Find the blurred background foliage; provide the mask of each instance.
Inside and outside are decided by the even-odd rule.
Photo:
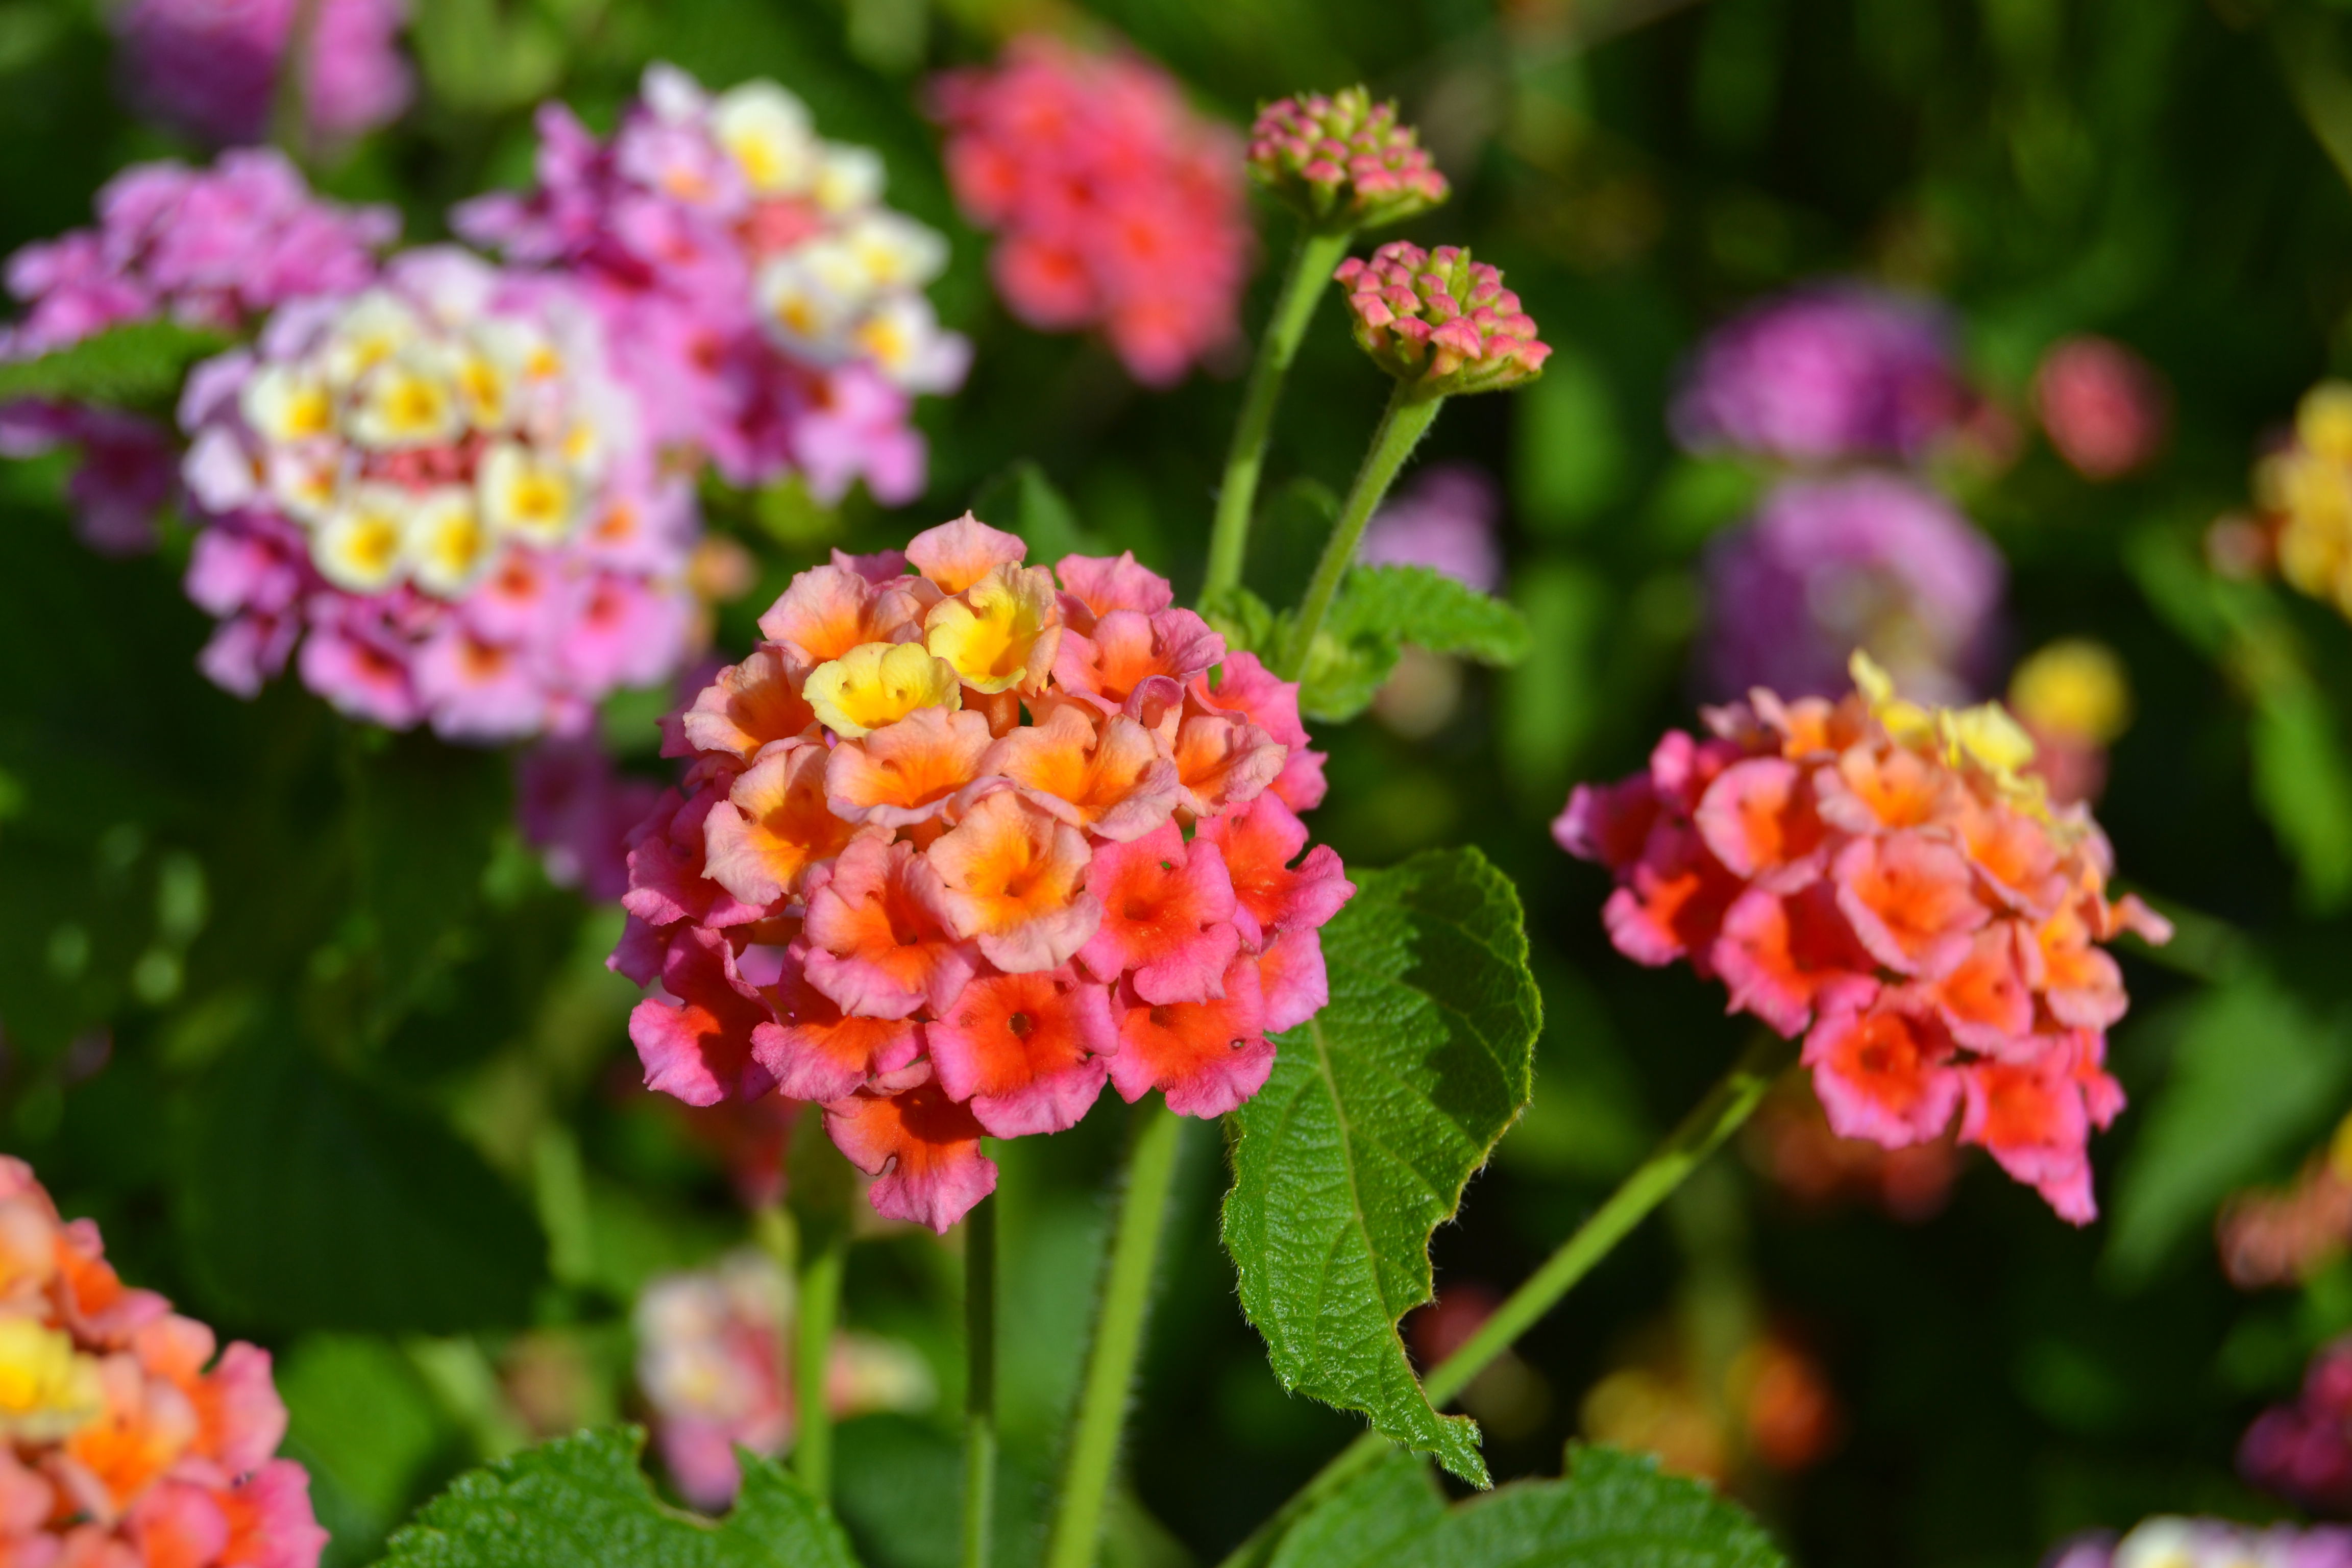
[[[1282,92],[1364,79],[1420,122],[1457,196],[1408,232],[1501,262],[1558,352],[1540,384],[1449,413],[1426,455],[1479,464],[1505,481],[1508,594],[1533,623],[1536,654],[1507,675],[1472,672],[1451,718],[1414,739],[1369,718],[1328,732],[1333,788],[1314,828],[1359,865],[1469,840],[1511,873],[1528,902],[1548,1016],[1534,1106],[1436,1246],[1443,1307],[1413,1329],[1425,1353],[1451,1308],[1508,1289],[1564,1234],[1738,1048],[1710,988],[1618,959],[1599,927],[1603,876],[1559,854],[1544,829],[1573,780],[1623,773],[1693,703],[1700,551],[1755,499],[1757,474],[1676,453],[1661,414],[1678,363],[1707,325],[1754,296],[1825,273],[1857,274],[1950,300],[1979,383],[2013,411],[2050,342],[2088,330],[2130,343],[2170,382],[2175,437],[2146,473],[2095,487],[2032,440],[2012,465],[1944,476],[2010,561],[2009,652],[2083,633],[2120,651],[2141,699],[2100,812],[2130,878],[2184,920],[2168,970],[2133,962],[2134,1015],[2114,1045],[2135,1109],[2095,1150],[2108,1219],[2078,1235],[1973,1158],[1932,1219],[1793,1196],[1758,1142],[1709,1171],[1472,1392],[1498,1477],[1553,1470],[1563,1439],[1601,1427],[1713,1464],[1809,1564],[2024,1564],[2063,1531],[2166,1510],[2274,1511],[2233,1477],[2238,1433],[2352,1317],[2352,1268],[2338,1252],[2286,1289],[2233,1291],[2210,1238],[2226,1194],[2290,1175],[2352,1100],[2352,629],[2324,605],[2206,570],[2204,526],[2246,500],[2249,461],[2315,378],[2352,365],[2352,6],[2336,0],[414,0],[423,99],[402,125],[314,172],[335,195],[398,203],[412,240],[439,237],[452,199],[528,176],[532,104],[559,94],[602,127],[655,58],[720,84],[770,74],[808,100],[824,133],[884,152],[893,203],[954,237],[955,268],[933,296],[978,352],[965,392],[922,405],[934,452],[929,496],[894,514],[782,488],[711,509],[760,561],[761,585],[721,615],[719,647],[745,647],[755,610],[826,547],[888,543],[971,504],[1041,545],[1127,548],[1196,586],[1239,365],[1149,395],[1097,344],[1024,331],[991,299],[979,237],[954,216],[922,104],[924,75],[1039,26],[1132,41],[1232,122]],[[98,1215],[125,1274],[272,1348],[336,1563],[354,1563],[454,1469],[550,1431],[631,1412],[629,1306],[647,1279],[741,1243],[747,1225],[710,1134],[637,1091],[622,1024],[634,992],[601,967],[619,918],[551,885],[513,829],[508,759],[352,727],[287,681],[242,704],[195,674],[205,622],[175,586],[184,537],[157,560],[106,561],[70,541],[55,459],[0,468],[0,1144],[32,1160],[70,1213]],[[1350,1421],[1281,1393],[1240,1312],[1214,1232],[1218,1140],[1194,1129],[1113,1541],[1118,1562],[1213,1561],[1350,1434]],[[1075,1386],[1121,1126],[1104,1113],[1067,1135],[1005,1147],[1007,1550],[1023,1551]],[[920,1351],[942,1390],[934,1411],[853,1421],[841,1436],[842,1510],[874,1563],[950,1562],[958,1265],[929,1236],[895,1233],[854,1254],[847,1318]],[[0,249],[86,222],[89,192],[126,162],[181,151],[118,109],[103,16],[84,0],[0,1]],[[1382,395],[1328,305],[1307,342],[1274,451],[1251,582],[1276,603],[1296,590]],[[660,693],[615,702],[605,732],[650,775]],[[1794,1439],[1756,1418],[1776,1363],[1812,1401]],[[1262,318],[1285,230],[1271,221],[1249,319]]]

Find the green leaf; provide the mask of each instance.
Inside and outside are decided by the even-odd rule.
[[[381,1568],[855,1568],[856,1560],[827,1510],[782,1468],[739,1451],[744,1472],[743,1489],[731,1512],[716,1521],[666,1506],[656,1498],[637,1461],[645,1433],[633,1426],[593,1430],[539,1446],[462,1476],[394,1537]]]
[[[544,1276],[545,1244],[530,1210],[474,1151],[440,1123],[292,1049],[257,1045],[215,1068],[185,1103],[173,1211],[188,1268],[225,1312],[258,1328],[447,1333],[523,1323]]]
[[[971,504],[974,515],[994,526],[1017,534],[1029,545],[1028,563],[1050,565],[1070,553],[1101,553],[1101,542],[1085,531],[1075,510],[1036,462],[1024,458],[985,484]]]
[[[1276,645],[1286,622],[1248,588],[1234,584],[1202,598],[1198,612],[1223,638],[1229,649],[1252,652],[1269,663],[1280,652]]]
[[[1654,1458],[1603,1447],[1570,1447],[1568,1474],[1560,1480],[1519,1482],[1446,1510],[1423,1477],[1415,1496],[1412,1479],[1393,1460],[1350,1486],[1293,1528],[1274,1562],[1281,1568],[1785,1568],[1785,1558],[1752,1517],[1700,1482],[1660,1473]]]
[[[2126,1285],[2146,1282],[2188,1237],[2203,1233],[2221,1200],[2315,1138],[2338,1108],[2352,1070],[2352,1034],[2342,1016],[2321,1016],[2273,977],[2258,973],[2184,1001],[2142,1026],[2143,1030],[2178,1029],[2169,1075],[2145,1111],[2139,1132],[2117,1180],[2115,1225],[2105,1264]]]
[[[1432,1295],[1429,1236],[1458,1209],[1463,1188],[1530,1099],[1532,1047],[1540,1025],[1540,996],[1528,970],[1522,910],[1512,884],[1474,848],[1426,852],[1388,870],[1358,873],[1359,892],[1322,934],[1331,1000],[1318,1018],[1285,1036],[1269,1084],[1236,1113],[1235,1180],[1223,1211],[1223,1239],[1237,1266],[1243,1307],[1265,1339],[1273,1369],[1286,1387],[1369,1415],[1375,1428],[1481,1485],[1486,1477],[1472,1420],[1437,1415],[1415,1378],[1394,1325]]]
[[[2299,868],[2301,891],[2310,907],[2324,912],[2340,908],[2352,889],[2352,763],[2347,761],[2336,717],[2320,689],[2299,674],[2268,682],[2258,693],[2249,732],[2253,791],[2256,801]]]
[[[132,322],[109,329],[70,345],[30,360],[0,363],[0,401],[32,398],[128,406],[167,407],[175,400],[183,377],[195,363],[223,351],[230,342],[222,335],[164,320]]]
[[[1460,655],[1488,665],[1510,666],[1526,658],[1531,645],[1527,622],[1514,606],[1423,565],[1359,565],[1350,568],[1331,607],[1324,635],[1318,639],[1302,682],[1301,710],[1310,718],[1340,722],[1361,712],[1393,668],[1403,645],[1412,644],[1436,653]]]

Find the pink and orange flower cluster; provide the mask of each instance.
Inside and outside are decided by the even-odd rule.
[[[1215,1117],[1254,1095],[1272,1068],[1275,1034],[1306,1021],[1327,996],[1318,930],[1354,890],[1328,846],[1307,852],[1298,812],[1320,802],[1323,765],[1298,718],[1297,691],[1173,602],[1171,584],[1125,555],[1027,566],[1023,541],[967,517],[919,534],[902,554],[846,558],[802,573],[760,621],[766,641],[704,689],[669,728],[668,751],[692,759],[684,781],[638,829],[629,857],[628,926],[612,966],[662,993],[639,1004],[630,1027],[651,1086],[696,1105],[772,1092],[824,1104],[827,1132],[851,1162],[874,1175],[875,1209],[944,1230],[994,1186],[980,1138],[1055,1132],[1076,1123],[1108,1082],[1131,1102],[1158,1089],[1176,1112]]]
[[[273,1387],[268,1352],[239,1342],[217,1354],[210,1328],[173,1312],[162,1295],[124,1286],[108,1262],[94,1223],[65,1220],[26,1163],[0,1156],[0,1560],[14,1568],[314,1568],[327,1538],[311,1511],[307,1472],[295,1461],[272,1458],[286,1429],[286,1412]]]
[[[1044,331],[1101,328],[1131,374],[1151,386],[1174,384],[1197,362],[1236,341],[1238,301],[1253,255],[1241,144],[1233,132],[1192,111],[1178,84],[1155,64],[1133,54],[1097,56],[1039,35],[1016,39],[996,68],[948,72],[936,83],[936,110],[947,131],[945,160],[957,203],[974,226],[1001,234],[991,259],[996,288],[1017,318]]]
[[[1787,702],[1759,688],[1747,702],[1707,711],[1708,738],[1670,731],[1644,771],[1611,786],[1579,786],[1553,829],[1563,848],[1609,867],[1619,882],[1603,912],[1614,945],[1628,956],[1654,966],[1685,958],[1699,975],[1723,979],[1732,1004],[1786,1037],[1805,1036],[1802,1058],[1833,1131],[1894,1149],[1934,1141],[1958,1114],[1960,1141],[1978,1144],[2077,1225],[2096,1215],[2085,1142],[2123,1108],[2122,1089],[2105,1070],[2105,1033],[2127,1009],[2118,965],[2099,945],[2127,929],[2160,943],[2170,928],[2136,899],[2105,897],[2112,853],[2087,812],[2051,807],[2039,780],[2022,774],[2032,743],[1999,706],[1928,711],[1895,699],[1882,671],[1856,655],[1856,695]]]
[[[1381,246],[1369,260],[1350,257],[1335,270],[1335,279],[1346,289],[1357,342],[1389,374],[1434,397],[1507,389],[1537,376],[1551,350],[1536,338],[1537,326],[1493,265],[1473,261],[1467,250],[1447,245],[1430,252],[1403,240]]]

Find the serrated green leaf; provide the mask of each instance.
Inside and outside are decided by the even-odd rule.
[[[1350,567],[1313,649],[1301,682],[1301,712],[1323,721],[1343,721],[1361,712],[1393,668],[1402,647],[1408,644],[1496,666],[1514,665],[1526,657],[1531,645],[1527,622],[1516,607],[1428,567],[1385,564]]]
[[[1357,873],[1360,891],[1322,933],[1331,1001],[1318,1017],[1286,1036],[1268,1085],[1236,1114],[1235,1179],[1223,1211],[1223,1238],[1238,1269],[1242,1301],[1284,1386],[1369,1415],[1375,1428],[1481,1485],[1486,1480],[1473,1421],[1436,1415],[1415,1377],[1394,1327],[1404,1313],[1431,1299],[1430,1234],[1458,1209],[1463,1188],[1530,1098],[1532,1046],[1540,1026],[1540,996],[1528,971],[1522,910],[1513,885],[1474,848],[1425,852],[1391,869]]]
[[[1229,649],[1250,651],[1269,661],[1278,653],[1276,643],[1286,622],[1248,588],[1234,584],[1202,598],[1198,612],[1223,638]]]
[[[393,1537],[380,1568],[856,1568],[856,1558],[829,1512],[793,1478],[773,1464],[742,1453],[743,1489],[728,1516],[716,1521],[666,1506],[656,1498],[637,1462],[645,1433],[633,1426],[593,1430],[547,1443],[461,1477]]]
[[[1785,1568],[1785,1558],[1752,1517],[1701,1482],[1660,1473],[1655,1458],[1601,1447],[1571,1447],[1567,1476],[1559,1480],[1518,1482],[1447,1510],[1426,1481],[1392,1461],[1340,1492],[1292,1529],[1275,1562],[1281,1568]],[[1411,1489],[1417,1479],[1425,1503]]]
[[[2323,1016],[2270,975],[2257,973],[2181,1003],[2140,1027],[2179,1029],[2169,1076],[2143,1113],[2143,1124],[2116,1183],[2115,1226],[2105,1263],[2126,1286],[2145,1282],[2191,1234],[2202,1234],[2222,1198],[2315,1139],[2341,1105],[2341,1093],[2352,1075],[2352,1033],[2342,1015]]]
[[[127,322],[35,359],[0,363],[0,401],[31,398],[142,407],[168,406],[175,398],[181,383],[191,365],[228,347],[228,340],[218,334],[165,320]]]

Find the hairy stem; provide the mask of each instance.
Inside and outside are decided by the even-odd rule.
[[[996,1199],[992,1196],[982,1200],[965,1217],[966,1434],[962,1518],[962,1568],[987,1568],[992,1535],[997,1454],[995,1417],[996,1352],[995,1334],[997,1243]]]
[[[1423,1378],[1423,1387],[1433,1405],[1443,1407],[1546,1314],[1632,1230],[1684,1182],[1753,1112],[1775,1079],[1796,1059],[1797,1043],[1762,1034],[1643,1162],[1531,1277],[1522,1283],[1467,1341]],[[1379,1459],[1393,1445],[1376,1432],[1367,1432],[1329,1462],[1223,1562],[1219,1568],[1261,1568],[1292,1524]]]
[[[847,1226],[837,1224],[803,1226],[795,1303],[796,1342],[793,1361],[797,1432],[793,1455],[793,1466],[814,1496],[830,1503],[833,1432],[827,1393],[828,1373],[848,1247]]]
[[[1411,384],[1400,381],[1381,419],[1307,590],[1276,672],[1283,680],[1297,681],[1301,678],[1338,588],[1354,555],[1370,518],[1385,497],[1400,470],[1434,420],[1444,399],[1421,393]]]
[[[1176,1114],[1156,1098],[1139,1110],[1105,1289],[1099,1306],[1058,1507],[1045,1558],[1047,1568],[1092,1568],[1097,1552],[1108,1489],[1115,1468],[1129,1393],[1139,1352],[1156,1256],[1172,1186],[1181,1128]]]
[[[1219,491],[1202,600],[1240,584],[1265,454],[1286,376],[1325,288],[1346,250],[1352,231],[1329,232],[1304,225],[1254,362]]]

